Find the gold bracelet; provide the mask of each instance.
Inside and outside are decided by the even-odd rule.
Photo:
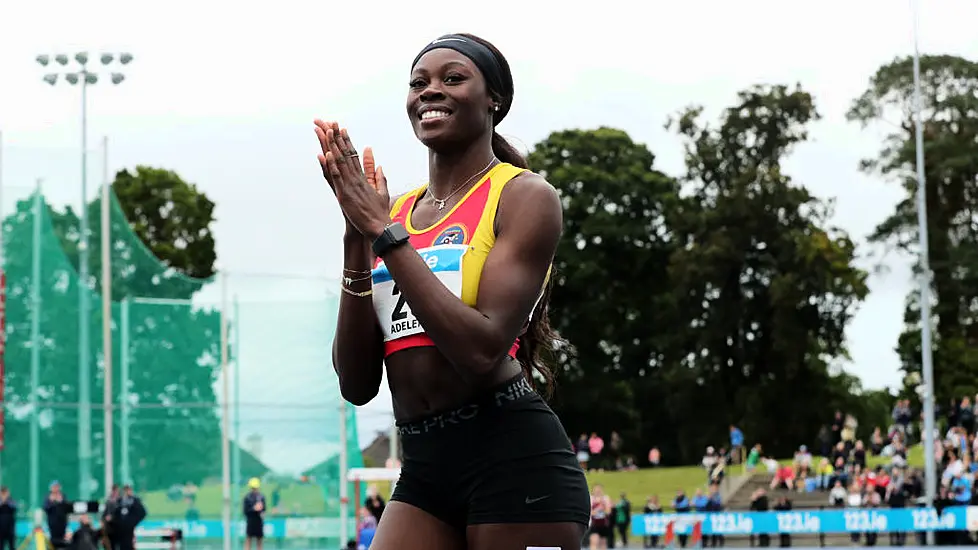
[[[356,297],[360,298],[369,296],[373,294],[373,289],[365,290],[367,291],[357,292],[350,290],[344,286],[341,286],[341,290],[345,293],[350,295]]]
[[[371,274],[371,270],[357,270],[349,269],[344,267],[343,270],[344,273],[348,273],[358,275],[367,275]]]
[[[349,286],[353,283],[363,281],[371,280],[372,276],[368,273],[367,275],[359,278],[343,277],[343,282],[344,286]]]

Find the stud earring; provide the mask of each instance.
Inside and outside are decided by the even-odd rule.
[[[493,108],[493,110],[498,112],[500,109],[501,108],[497,105],[494,105]]]

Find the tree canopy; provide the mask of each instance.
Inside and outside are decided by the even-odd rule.
[[[938,403],[947,403],[951,398],[976,394],[978,387],[978,220],[978,63],[955,56],[921,56],[921,115],[924,137],[926,208],[931,287],[933,291],[933,334],[935,390]],[[918,253],[917,179],[914,108],[913,59],[905,56],[883,66],[872,76],[866,91],[853,102],[847,117],[864,125],[884,122],[887,134],[878,155],[863,162],[863,170],[886,178],[903,189],[904,195],[892,214],[880,223],[871,237],[871,241],[916,257]],[[919,298],[915,292],[908,296],[905,317],[906,326],[897,346],[905,373],[921,372],[921,359]],[[906,394],[916,396],[910,387]]]
[[[737,424],[774,452],[787,453],[801,441],[811,441],[837,406],[856,413],[862,406],[853,394],[862,392],[857,381],[832,366],[847,355],[843,331],[867,292],[867,274],[854,266],[855,246],[849,236],[829,223],[831,208],[782,171],[782,162],[794,146],[807,140],[807,125],[818,117],[812,97],[800,88],[765,86],[744,90],[714,125],[703,121],[698,106],[680,112],[671,125],[685,144],[687,173],[672,178],[654,167],[654,154],[617,129],[555,132],[535,148],[529,162],[558,188],[565,205],[565,230],[558,252],[553,307],[556,326],[574,347],[558,357],[561,376],[557,406],[571,433],[619,431],[633,453],[644,453],[650,444],[660,447],[670,462],[697,460],[707,445],[726,440],[728,425]]]

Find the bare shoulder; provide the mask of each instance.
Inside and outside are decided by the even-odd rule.
[[[506,185],[501,194],[497,215],[498,225],[527,224],[549,226],[555,224],[559,227],[562,223],[562,204],[558,191],[542,176],[529,170],[518,175]]]
[[[508,195],[519,194],[521,202],[530,199],[542,200],[558,204],[560,203],[559,195],[555,187],[551,184],[541,175],[531,171],[527,170],[514,177],[506,186],[503,191],[501,198]]]

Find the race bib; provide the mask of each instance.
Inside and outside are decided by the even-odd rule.
[[[386,341],[390,341],[409,336],[424,333],[424,329],[414,315],[383,262],[372,270],[373,294],[373,304]],[[442,245],[417,251],[440,282],[456,296],[461,298],[462,286],[462,260],[469,247],[468,245]]]

